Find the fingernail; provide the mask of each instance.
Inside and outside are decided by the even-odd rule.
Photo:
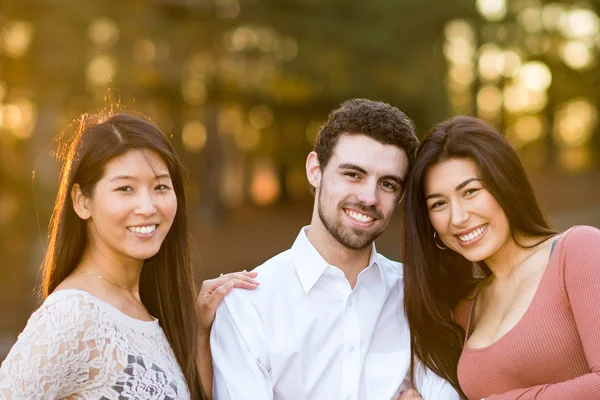
[[[225,283],[225,287],[228,289],[233,288],[234,284],[234,281],[230,280]]]

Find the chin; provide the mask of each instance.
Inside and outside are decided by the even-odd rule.
[[[489,252],[482,249],[482,250],[470,252],[462,252],[461,255],[469,261],[474,263],[483,261],[489,258]]]
[[[139,251],[131,252],[127,252],[126,254],[133,259],[139,260],[140,261],[144,261],[153,257],[158,253],[159,249],[154,250]]]

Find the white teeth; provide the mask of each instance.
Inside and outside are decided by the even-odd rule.
[[[346,210],[347,215],[348,215],[353,219],[359,222],[364,222],[362,223],[370,222],[374,220],[374,218],[357,212],[350,210]]]
[[[488,225],[489,224],[485,224],[485,225],[480,227],[466,235],[460,235],[458,236],[461,241],[466,242],[470,241],[478,237],[484,232]]]
[[[147,225],[149,226],[144,226],[128,227],[129,230],[135,233],[144,234],[152,233],[156,229],[156,225]]]

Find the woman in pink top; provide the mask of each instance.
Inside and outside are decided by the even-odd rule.
[[[413,352],[424,364],[450,382],[469,399],[503,400],[516,399],[600,399],[600,230],[590,227],[574,227],[559,235],[552,230],[536,200],[524,169],[516,153],[499,133],[474,117],[455,117],[433,128],[418,149],[416,161],[408,181],[405,208],[405,228],[403,252],[405,264],[405,306],[410,326]]]

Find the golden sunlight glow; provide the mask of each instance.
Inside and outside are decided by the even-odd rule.
[[[587,142],[591,137],[598,123],[598,112],[594,105],[590,103],[587,99],[577,99],[560,106],[555,115],[554,137],[561,143],[567,146],[574,147],[580,146]]]
[[[5,81],[0,80],[0,101],[1,103],[4,99],[7,93],[7,85]]]
[[[107,55],[98,55],[91,60],[87,68],[86,74],[89,81],[93,84],[99,86],[104,86],[108,85],[112,78],[115,76],[117,68],[117,61],[114,57]]]
[[[588,169],[592,165],[593,161],[592,154],[588,146],[578,146],[576,147],[565,147],[560,149],[559,156],[559,161],[562,168],[569,172],[576,173]]]
[[[232,208],[237,207],[242,205],[245,199],[246,185],[245,163],[244,162],[243,157],[225,157],[221,178],[220,197],[226,206]]]
[[[592,37],[599,31],[600,21],[598,16],[593,11],[585,9],[577,9],[561,15],[558,24],[559,31],[567,38],[579,38]]]
[[[116,43],[119,37],[119,29],[115,22],[111,19],[106,17],[102,17],[97,19],[91,23],[89,27],[88,34],[91,41],[96,44],[106,46],[111,46]]]
[[[566,43],[561,47],[560,54],[561,58],[567,65],[573,69],[582,69],[590,67],[594,60],[593,54],[589,46],[580,41],[574,40]]]
[[[538,92],[546,91],[552,82],[552,77],[551,72],[547,65],[539,61],[532,61],[534,62],[529,62],[523,65],[518,72],[516,78],[519,85],[531,91]]]
[[[477,0],[476,2],[477,8],[481,15],[488,20],[493,21],[499,21],[503,19],[506,15],[507,11],[506,4],[506,0]]]
[[[205,125],[201,121],[187,121],[184,126],[182,132],[182,142],[184,146],[189,152],[193,153],[197,153],[201,151],[204,147],[206,143],[207,137],[207,133]]]
[[[299,47],[297,42],[295,38],[287,36],[276,41],[273,54],[276,59],[283,61],[290,61],[297,57],[299,51]]]
[[[494,82],[500,77],[498,65],[502,66],[503,61],[501,49],[497,45],[490,43],[485,43],[480,49],[480,54],[478,68],[479,66],[479,73],[482,78],[487,81]]]
[[[445,42],[443,50],[445,56],[451,63],[459,65],[468,64],[472,63],[473,56],[475,51],[473,44],[467,39],[463,37],[456,37],[452,39]]]
[[[559,28],[559,23],[561,19],[565,12],[564,6],[560,4],[556,3],[551,3],[543,7],[542,20],[545,28],[549,31],[553,31]]]
[[[215,3],[216,9],[216,13],[218,17],[226,19],[234,19],[240,14],[241,8],[238,0],[216,0]]]
[[[519,85],[510,84],[506,86],[504,90],[504,105],[506,110],[514,114],[518,114],[526,112],[531,113],[537,113],[544,109],[547,103],[547,96],[546,92],[539,92],[529,91],[525,88]]]
[[[499,112],[501,108],[502,104],[502,92],[495,86],[491,85],[482,87],[477,95],[477,106],[480,113],[490,117],[496,116]]]
[[[35,29],[34,25],[32,23],[24,21],[10,21],[5,24],[0,36],[5,53],[12,58],[18,59],[26,55],[32,42]]]
[[[229,106],[224,106],[220,111],[218,117],[218,129],[221,134],[225,136],[237,136],[241,134],[244,127],[244,118],[241,110],[239,106],[231,105]]]
[[[519,13],[518,18],[519,21],[525,30],[530,33],[535,33],[539,32],[543,29],[542,16],[542,9],[538,8],[529,7],[524,9]]]
[[[455,65],[453,64],[448,67],[448,74],[451,81],[461,86],[469,86],[474,82],[475,78],[475,71],[473,65],[471,64]]]
[[[181,85],[182,95],[186,103],[190,105],[198,106],[204,104],[207,97],[207,90],[205,85],[203,81],[199,79],[183,79]]]
[[[0,125],[10,130],[14,137],[23,140],[28,139],[32,134],[35,126],[37,115],[37,111],[34,103],[27,99],[23,98],[19,98],[5,105],[2,109],[2,120]]]
[[[265,105],[257,105],[250,110],[249,115],[249,121],[251,125],[258,129],[264,129],[272,125],[274,118],[273,113],[269,107]]]
[[[263,53],[270,53],[274,51],[275,45],[277,41],[277,35],[276,31],[271,28],[265,27],[261,27],[263,28],[258,29],[258,49]]]
[[[257,161],[254,167],[250,188],[250,194],[254,202],[259,205],[264,206],[272,204],[276,201],[280,194],[281,190],[279,180],[275,171],[275,168],[269,160]]]
[[[155,60],[157,52],[156,46],[151,40],[145,39],[141,39],[136,42],[134,46],[133,52],[133,56],[136,61],[142,63],[149,63]]]
[[[537,115],[526,115],[518,118],[514,124],[512,130],[514,137],[517,141],[519,146],[535,141],[542,137],[545,129],[545,123],[541,116]]]
[[[243,129],[239,131],[234,134],[234,140],[237,147],[241,150],[245,151],[249,151],[255,149],[260,144],[261,136],[261,131],[250,125],[246,125]]]
[[[511,77],[515,75],[518,71],[521,66],[521,57],[516,51],[512,50],[508,50],[503,53],[503,61],[501,70],[499,72],[506,77]]]
[[[450,41],[456,38],[462,38],[472,44],[475,40],[475,33],[472,26],[464,20],[459,19],[455,19],[447,23],[444,30],[446,40]]]
[[[314,145],[320,129],[324,122],[322,121],[313,121],[308,124],[308,125],[306,129],[306,136],[307,140],[310,145]]]
[[[235,52],[252,49],[257,46],[258,42],[258,35],[255,30],[249,27],[245,26],[239,26],[226,36],[226,43],[228,50]]]

